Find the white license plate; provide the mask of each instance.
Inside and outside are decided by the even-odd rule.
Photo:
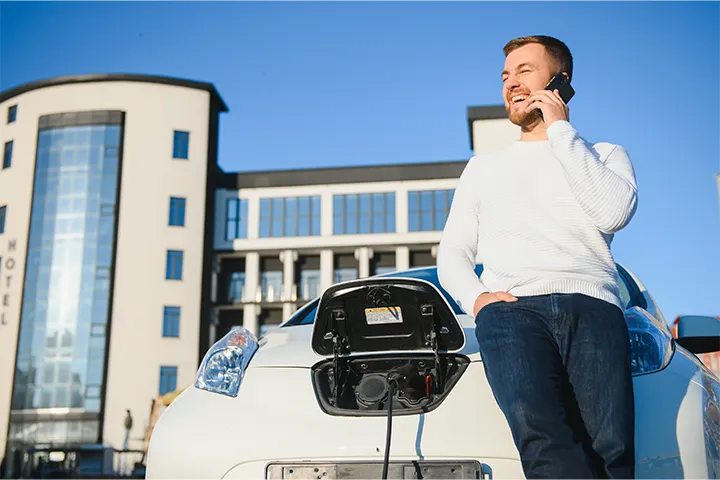
[[[270,463],[267,468],[267,479],[309,479],[320,480],[381,478],[383,467],[383,462],[359,462],[325,463],[300,462],[296,463]],[[484,479],[481,463],[476,461],[390,461],[388,467],[388,478],[397,479],[463,479]]]

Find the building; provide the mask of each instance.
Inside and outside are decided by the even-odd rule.
[[[63,77],[31,83],[0,93],[0,141],[4,147],[0,183],[0,424],[0,448],[8,465],[18,465],[30,447],[69,448],[83,444],[100,444],[119,450],[141,448],[152,400],[159,395],[192,384],[202,353],[233,326],[240,324],[258,334],[288,318],[296,308],[335,282],[408,267],[435,264],[436,249],[458,178],[467,160],[424,164],[334,168],[228,174],[219,168],[217,154],[219,116],[228,110],[212,84],[165,77],[123,74]],[[507,120],[504,107],[474,107],[467,109],[471,144],[477,152],[496,148],[519,137],[519,130]],[[136,418],[129,433],[124,423],[128,411]]]

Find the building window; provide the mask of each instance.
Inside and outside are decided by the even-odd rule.
[[[178,159],[188,159],[189,141],[189,132],[181,131],[174,131],[173,150],[173,158]]]
[[[172,226],[185,226],[185,212],[186,200],[185,198],[171,197],[170,200],[169,225]]]
[[[231,241],[237,238],[247,238],[247,227],[248,203],[247,199],[231,198],[227,200],[226,219],[226,231],[225,235],[226,241]]]
[[[410,251],[410,268],[433,266],[437,265],[436,259],[432,255],[432,251],[426,250],[428,251]]]
[[[319,296],[320,274],[320,270],[302,270],[300,273],[300,279],[299,298],[302,300],[309,300]]]
[[[176,366],[160,366],[160,379],[159,394],[163,395],[167,393],[175,391],[177,387],[177,370],[178,370]]]
[[[270,199],[266,198],[260,200],[260,237],[284,237],[307,236],[320,236],[321,201],[319,196],[304,196],[302,197],[274,198]]]
[[[13,141],[9,141],[5,143],[3,159],[3,169],[11,167],[12,161],[13,145]]]
[[[408,192],[408,228],[410,232],[425,231],[437,231],[443,229],[450,209],[454,194],[454,189],[447,190],[421,191],[412,191]]]
[[[380,275],[393,272],[396,270],[396,260],[394,252],[376,252],[370,262],[370,275]]]
[[[228,301],[231,303],[241,303],[243,300],[243,294],[245,283],[245,272],[234,272],[231,274],[230,281],[228,291]]]
[[[333,257],[334,267],[334,283],[338,283],[357,279],[359,276],[357,259],[356,261],[353,254],[338,254]]]
[[[167,251],[166,272],[166,279],[177,280],[182,280],[183,258],[183,251],[169,250]]]
[[[262,337],[270,330],[279,326],[283,320],[283,314],[282,309],[276,308],[262,309],[258,318],[259,336]]]
[[[6,206],[2,206],[1,208],[0,206],[0,234],[3,234],[5,230],[6,214],[7,208]]]
[[[395,232],[395,192],[380,193],[333,195],[333,233],[337,235],[344,234],[391,233]]]
[[[17,117],[17,105],[12,105],[14,106],[10,106],[8,110],[7,120],[7,124],[15,122]]]
[[[358,278],[358,272],[357,268],[348,267],[341,268],[335,269],[334,274],[334,283],[339,283],[347,281],[354,280]]]
[[[281,302],[283,283],[283,272],[271,270],[272,271],[265,271],[261,272],[261,280],[262,302]]]
[[[164,306],[163,325],[163,337],[179,337],[180,309],[180,307],[176,306]]]

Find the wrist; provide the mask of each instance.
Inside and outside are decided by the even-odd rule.
[[[572,131],[574,129],[568,120],[562,119],[558,119],[553,121],[547,126],[546,133],[549,138],[555,135],[561,135],[568,132]]]

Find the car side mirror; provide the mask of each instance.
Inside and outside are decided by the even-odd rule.
[[[720,351],[720,318],[709,316],[703,316],[687,315],[678,317],[677,337],[676,342],[689,351],[696,354]]]

